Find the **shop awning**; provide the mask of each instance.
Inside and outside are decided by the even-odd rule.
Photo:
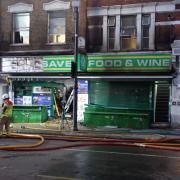
[[[150,76],[146,75],[131,75],[133,76],[128,75],[130,76],[126,75],[125,76],[123,75],[119,76],[79,76],[78,79],[94,80],[102,80],[100,79],[105,80],[148,80],[152,81],[157,80],[168,80],[173,78],[173,76],[169,75],[148,75]]]
[[[115,76],[110,75],[108,76],[100,75],[98,76],[80,76],[76,77],[79,79],[92,80],[124,80],[131,80],[129,79],[136,80],[168,80],[173,78],[173,76],[171,75],[113,75]],[[9,79],[24,80],[43,80],[47,79],[51,80],[66,79],[71,79],[71,76],[8,76]]]
[[[54,79],[58,80],[59,79],[69,79],[72,77],[70,76],[8,76],[9,79],[20,80],[39,80],[52,79],[53,80]]]

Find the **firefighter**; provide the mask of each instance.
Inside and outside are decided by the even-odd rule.
[[[2,112],[0,118],[0,135],[3,135],[3,128],[5,125],[5,129],[8,136],[10,133],[10,125],[12,114],[13,104],[11,100],[9,99],[9,95],[7,94],[3,94],[2,97],[3,101],[2,108]]]
[[[61,89],[58,89],[56,93],[56,96],[55,96],[58,109],[58,112],[61,113],[62,113],[62,107],[63,95]]]

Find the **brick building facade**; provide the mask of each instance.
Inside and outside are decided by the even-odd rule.
[[[180,117],[179,108],[180,101],[179,90],[180,84],[178,70],[180,46],[179,40],[180,38],[180,0],[163,0],[155,1],[143,0],[139,1],[131,0],[81,0],[79,14],[80,21],[79,26],[79,35],[85,39],[86,44],[85,49],[81,48],[82,52],[87,52],[87,56],[80,64],[88,65],[86,71],[78,74],[78,78],[88,81],[89,85],[88,93],[89,97],[89,106],[85,112],[85,121],[87,124],[93,119],[97,121],[92,123],[98,125],[97,115],[104,113],[100,112],[102,105],[111,116],[104,115],[100,120],[99,125],[116,125],[123,127],[147,128],[151,125],[162,124],[171,125],[176,127],[180,126],[179,117]],[[74,29],[73,14],[70,0],[42,0],[44,1],[30,0],[23,1],[15,0],[0,0],[0,25],[0,37],[1,75],[8,77],[10,85],[10,93],[14,102],[23,103],[23,98],[30,95],[33,105],[33,89],[37,89],[38,83],[47,90],[51,86],[48,92],[52,92],[54,87],[51,83],[46,87],[47,82],[54,81],[59,78],[64,79],[70,79],[71,63],[74,59]],[[28,88],[22,87],[23,92],[19,93],[18,86],[24,84],[32,84]],[[92,112],[87,110],[93,105],[97,105],[97,114]],[[52,109],[54,103],[51,96],[52,101],[48,108]],[[112,108],[117,109],[116,114]],[[130,115],[126,116],[128,112]],[[63,82],[62,80],[57,83]]]
[[[100,79],[104,79],[104,83],[102,87],[112,94],[105,103],[103,100],[95,101],[90,94],[90,103],[99,103],[99,105],[112,106],[122,109],[126,107],[131,108],[130,100],[135,104],[134,108],[136,109],[142,103],[138,103],[143,99],[147,102],[149,99],[141,94],[138,101],[134,100],[139,96],[130,92],[122,92],[122,89],[131,89],[130,84],[136,83],[132,89],[137,92],[143,91],[143,87],[139,87],[145,83],[147,88],[151,86],[152,92],[148,95],[153,97],[149,103],[149,109],[152,113],[151,120],[150,119],[151,125],[168,124],[175,127],[180,126],[178,104],[180,104],[180,100],[178,86],[179,82],[178,73],[179,65],[178,67],[179,55],[178,53],[174,54],[173,51],[179,52],[180,26],[180,12],[179,8],[180,4],[179,0],[125,0],[101,0],[97,1],[93,0],[81,0],[81,9],[86,9],[87,11],[81,11],[81,17],[83,17],[81,24],[80,33],[86,40],[86,48],[89,59],[89,72],[97,72],[100,77],[99,81],[90,82],[90,86],[98,88]],[[154,56],[159,57],[161,53],[169,55],[171,63],[169,70],[157,70],[160,64],[157,63],[152,70],[148,69],[155,58]],[[136,57],[137,58],[143,57],[147,63],[142,70],[140,66],[135,68]],[[99,94],[96,90],[91,89],[92,94]],[[124,99],[125,96],[133,98]],[[104,91],[105,96],[109,96]],[[108,87],[105,88],[105,83]],[[164,62],[165,58],[161,60]],[[143,109],[144,105],[140,107]],[[154,57],[154,59],[149,58]]]
[[[63,88],[74,85],[70,75],[71,69],[71,63],[74,59],[74,17],[70,0],[61,1],[61,0],[7,0],[0,0],[0,47],[1,69],[1,77],[4,81],[0,86],[0,95],[7,92],[9,87],[9,94],[15,106],[15,111],[17,106],[27,108],[23,105],[29,105],[31,108],[28,117],[33,118],[31,115],[34,111],[30,112],[35,106],[40,106],[40,109],[46,106],[48,113],[48,115],[53,117],[57,110],[54,108],[55,100],[54,96],[58,95],[59,92],[63,93]],[[25,121],[28,121],[24,114],[20,114]],[[15,122],[18,117],[13,116]],[[39,119],[40,123],[43,119]],[[57,104],[61,104],[58,101]]]
[[[86,34],[87,40],[87,46],[88,51],[96,52],[107,51],[124,51],[119,46],[120,43],[118,39],[120,38],[121,34],[119,34],[118,27],[121,32],[121,24],[124,17],[130,15],[136,16],[136,25],[135,30],[137,41],[136,47],[132,49],[125,49],[125,51],[129,50],[130,51],[134,50],[138,51],[145,50],[164,50],[171,50],[171,45],[175,39],[179,39],[179,10],[178,1],[168,1],[164,0],[160,1],[105,1],[84,1],[83,2],[87,9],[87,16],[82,15],[84,23],[82,22],[83,26],[87,26],[87,28],[82,27],[83,31],[81,34]],[[109,43],[105,41],[107,35],[107,40],[109,35],[111,39],[110,41],[112,47],[112,42],[114,37],[113,47],[108,48],[108,44]],[[143,43],[143,29],[144,31],[144,39],[148,40],[148,36],[149,38],[149,45]],[[84,17],[87,17],[85,25]],[[111,26],[109,23],[109,26],[107,21],[111,21]],[[113,26],[112,21],[114,21],[114,30]],[[108,36],[108,31],[112,31],[110,33]],[[110,30],[106,29],[107,25]],[[147,38],[147,32],[149,33]],[[93,35],[96,34],[96,36]]]
[[[65,51],[72,51],[73,47],[73,23],[72,10],[70,6],[70,1],[46,0],[42,1],[28,0],[24,1],[14,0],[9,0],[5,1],[0,1],[1,12],[1,21],[0,19],[1,24],[0,33],[1,33],[0,40],[1,44],[0,51],[2,53],[22,51],[34,52],[32,51],[40,52],[42,51],[47,52],[58,51],[58,53]],[[48,38],[50,14],[57,11],[62,12],[62,16],[65,17],[65,41],[63,42],[49,42]],[[15,18],[15,15],[22,14],[27,13],[30,19],[29,22],[29,43],[27,44],[13,42],[14,35],[13,34],[13,18]]]

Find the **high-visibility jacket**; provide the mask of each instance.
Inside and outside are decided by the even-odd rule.
[[[11,118],[12,116],[13,104],[11,100],[7,99],[3,101],[5,102],[2,104],[2,116],[5,116]]]

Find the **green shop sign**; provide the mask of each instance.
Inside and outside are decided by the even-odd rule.
[[[169,54],[132,54],[130,55],[89,55],[88,58],[87,71],[90,72],[158,72],[156,71],[161,72],[170,71],[171,69],[171,55]]]
[[[74,61],[74,55],[65,55],[63,56],[47,56],[43,57],[43,72],[70,72],[71,70],[71,62]],[[85,71],[86,69],[86,65],[87,59],[85,55],[79,54],[78,57],[78,71]]]

